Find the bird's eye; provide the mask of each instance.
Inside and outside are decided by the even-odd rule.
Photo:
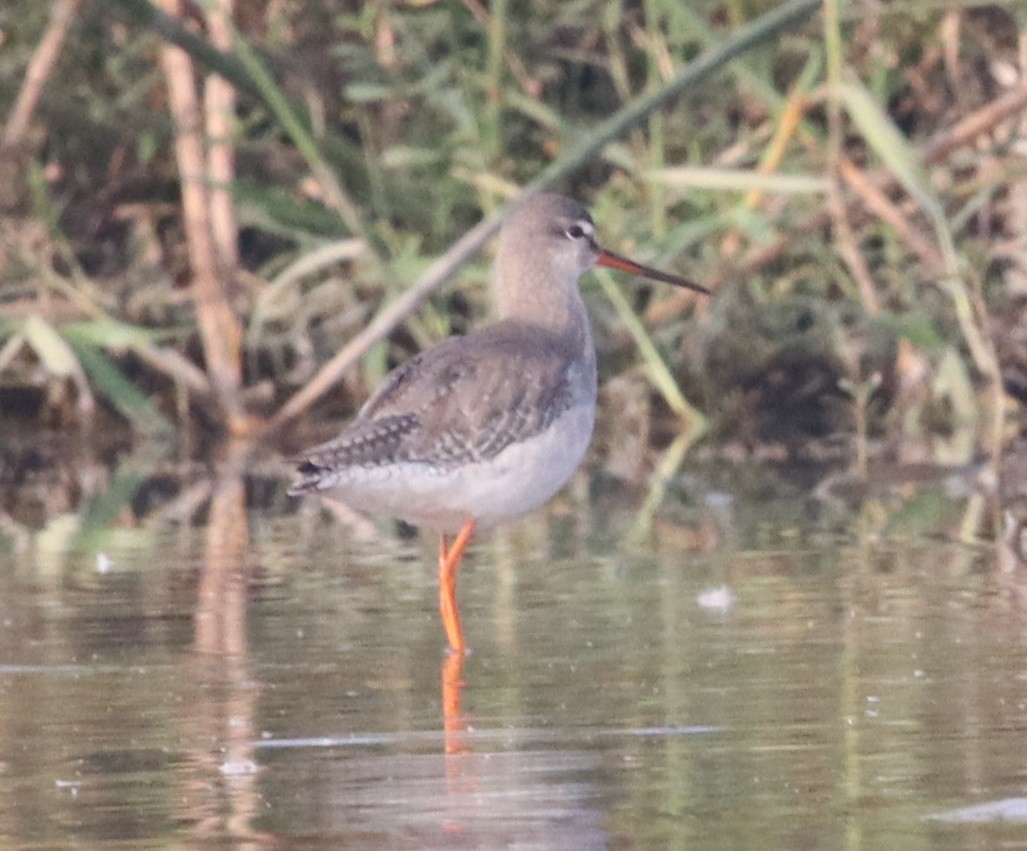
[[[566,235],[573,240],[581,239],[587,235],[585,228],[581,225],[576,223],[569,226],[566,231]]]

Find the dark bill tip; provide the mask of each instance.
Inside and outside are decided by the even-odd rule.
[[[600,266],[623,271],[631,274],[666,283],[705,294],[712,295],[708,289],[698,284],[668,273],[663,272],[641,264],[602,248],[597,248],[596,262]]]

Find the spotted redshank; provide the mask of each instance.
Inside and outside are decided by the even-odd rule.
[[[289,488],[292,495],[315,492],[365,513],[396,517],[439,534],[439,599],[441,616],[451,651],[463,655],[465,644],[456,598],[457,571],[474,529],[486,528],[531,511],[546,502],[566,483],[582,460],[592,435],[597,397],[596,355],[585,307],[577,285],[581,275],[598,264],[708,294],[702,286],[642,265],[600,247],[589,212],[577,202],[554,194],[537,194],[512,213],[502,229],[496,261],[494,292],[499,321],[477,332],[443,341],[395,368],[339,437],[306,451],[296,460],[301,478]]]

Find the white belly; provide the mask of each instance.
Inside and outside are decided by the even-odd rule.
[[[411,524],[444,534],[454,534],[472,517],[485,528],[531,511],[549,500],[570,478],[580,463],[590,442],[594,424],[594,403],[571,407],[545,431],[525,441],[509,445],[492,459],[448,470],[431,467],[425,464],[406,463],[340,471],[339,478],[321,493],[367,514],[398,517]]]

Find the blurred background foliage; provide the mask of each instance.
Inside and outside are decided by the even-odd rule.
[[[214,17],[226,3],[59,0],[52,4],[8,0],[0,10],[0,114],[8,117],[0,160],[0,420],[78,428],[97,421],[128,424],[135,432],[258,431],[355,334],[413,284],[462,234],[575,149],[599,125],[672,81],[688,63],[788,4],[758,0],[572,0],[560,3],[459,0],[316,2],[236,0],[223,54],[237,93],[226,138],[203,142],[231,150],[230,184],[200,188],[229,196],[235,258],[217,261],[206,297],[183,202],[182,116],[169,106],[168,32],[216,45]],[[607,398],[600,447],[629,446],[610,462],[628,477],[652,464],[648,453],[704,426],[727,448],[862,457],[881,450],[959,462],[998,448],[1015,432],[1019,398],[1027,398],[1027,335],[1022,314],[1027,287],[1027,171],[1022,133],[1027,51],[1021,3],[825,1],[800,26],[759,38],[732,63],[642,116],[552,188],[590,203],[604,243],[707,284],[717,291],[709,302],[594,274],[584,283],[596,326]],[[387,369],[427,344],[487,321],[489,257],[486,250],[416,311],[405,311],[317,403],[326,418],[350,416]],[[14,116],[48,36],[64,26],[27,121],[15,128]],[[192,63],[179,81],[201,101],[212,80],[210,56],[186,42]],[[303,419],[292,440],[325,433]],[[202,316],[214,299],[228,311]],[[237,347],[225,316],[238,319]]]

